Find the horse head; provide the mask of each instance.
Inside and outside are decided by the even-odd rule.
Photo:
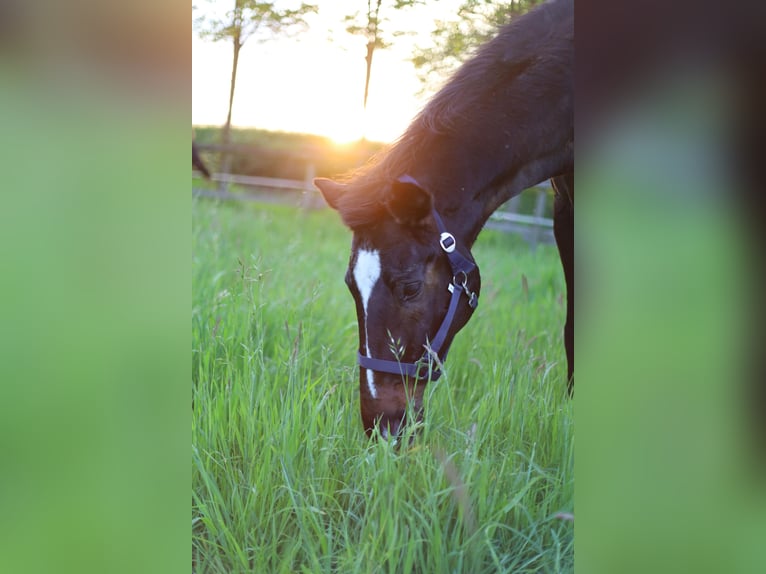
[[[397,436],[406,422],[422,418],[424,389],[428,382],[438,379],[444,359],[454,336],[469,320],[477,304],[480,287],[479,271],[468,248],[448,232],[434,206],[433,197],[412,178],[405,176],[385,184],[378,194],[356,194],[353,181],[345,184],[321,178],[314,181],[328,204],[336,210],[353,233],[351,252],[345,280],[356,304],[359,338],[359,371],[361,416],[366,433],[371,436],[377,427],[384,438]]]

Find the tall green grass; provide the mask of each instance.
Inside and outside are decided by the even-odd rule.
[[[357,338],[354,306],[343,282],[351,236],[332,211],[306,212],[283,206],[217,204],[201,200],[193,205],[192,414],[192,556],[194,572],[336,572],[340,573],[557,572],[573,569],[573,524],[556,515],[573,511],[574,430],[571,401],[566,398],[564,351],[560,335],[564,314],[563,279],[555,246],[542,246],[533,252],[516,237],[485,231],[473,249],[484,279],[479,309],[454,342],[443,378],[427,388],[425,420],[411,449],[398,449],[383,441],[368,441],[362,430],[358,409]]]

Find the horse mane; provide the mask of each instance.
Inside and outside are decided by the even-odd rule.
[[[557,56],[551,49],[557,45],[551,39],[560,28],[556,24],[566,19],[572,19],[571,0],[554,0],[540,5],[502,27],[493,39],[479,47],[469,59],[455,71],[449,79],[418,114],[402,135],[389,146],[375,155],[363,166],[341,177],[347,188],[338,200],[337,209],[351,228],[372,224],[380,217],[384,209],[385,198],[392,181],[404,174],[410,173],[426,152],[433,147],[437,139],[458,132],[460,125],[482,108],[482,102],[537,63]],[[542,20],[533,26],[524,21],[534,13]]]

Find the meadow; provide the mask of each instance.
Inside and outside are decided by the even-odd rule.
[[[305,211],[284,205],[226,204],[197,199],[193,204],[192,411],[192,567],[194,572],[338,573],[565,572],[574,570],[574,524],[566,516],[574,511],[574,444],[573,403],[565,395],[566,362],[561,335],[565,309],[563,278],[555,246],[542,245],[533,251],[518,237],[485,229],[473,250],[482,272],[482,294],[476,314],[454,340],[443,378],[427,387],[424,420],[411,448],[398,448],[384,441],[368,441],[359,417],[356,319],[352,299],[343,282],[352,236],[331,210]]]

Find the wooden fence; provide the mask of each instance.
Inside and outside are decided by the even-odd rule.
[[[524,191],[523,194],[535,194],[535,207],[532,215],[518,213],[519,204],[521,200],[521,194],[517,195],[503,205],[491,215],[484,228],[497,229],[501,231],[520,234],[533,248],[539,243],[554,244],[555,240],[553,233],[553,220],[544,216],[548,197],[552,192],[552,186],[547,182]]]

